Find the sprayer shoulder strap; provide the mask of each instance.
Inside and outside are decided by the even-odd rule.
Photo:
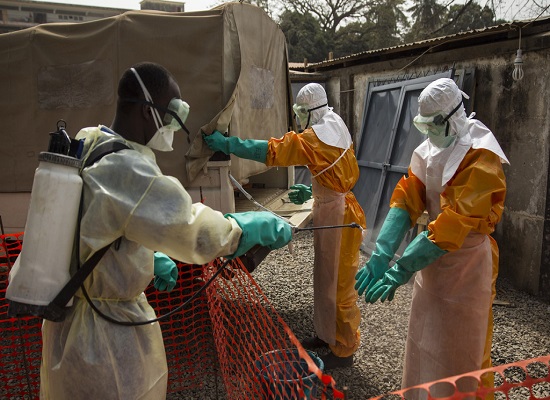
[[[83,165],[82,170],[92,165],[108,154],[120,151],[126,149],[131,149],[128,145],[122,142],[116,141],[108,141],[100,144],[93,149]]]
[[[69,301],[74,295],[80,286],[93,270],[110,246],[117,242],[120,238],[97,251],[80,267],[50,304],[49,307],[64,308]],[[87,158],[82,168],[83,169],[92,165],[108,154],[131,148],[123,142],[105,142],[95,147]],[[78,224],[80,224],[82,209],[82,196],[79,213],[79,219]],[[78,237],[77,244],[78,246]]]

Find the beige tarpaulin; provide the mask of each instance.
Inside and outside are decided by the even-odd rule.
[[[292,98],[288,74],[285,39],[281,29],[258,7],[239,3],[230,3],[208,11],[185,13],[167,13],[147,11],[128,12],[119,16],[80,24],[45,24],[20,31],[0,35],[0,130],[2,144],[0,148],[0,192],[30,192],[39,152],[47,150],[50,132],[54,132],[58,119],[64,119],[71,138],[83,127],[111,124],[115,112],[117,83],[123,71],[135,63],[143,61],[159,62],[174,74],[180,85],[183,99],[190,104],[191,112],[186,124],[192,133],[190,138],[181,130],[176,136],[173,153],[156,153],[159,164],[165,173],[180,179],[185,186],[193,186],[192,181],[211,155],[200,137],[201,128],[207,132],[215,128],[223,130],[229,126],[231,135],[243,138],[268,139],[272,136],[280,136],[289,129]],[[231,165],[231,173],[239,180],[267,170],[263,164],[234,158]]]

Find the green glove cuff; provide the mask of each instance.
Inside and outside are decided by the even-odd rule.
[[[383,282],[391,285],[395,289],[404,284],[407,283],[414,274],[414,272],[409,271],[405,269],[396,263],[395,265],[386,272],[382,280]]]
[[[258,162],[265,163],[267,158],[268,145],[268,141],[262,140],[255,140],[251,139],[243,140],[237,137],[228,137],[229,152],[241,158],[253,160]]]
[[[389,211],[376,240],[375,249],[372,254],[371,258],[381,258],[383,263],[387,266],[392,259],[404,238],[405,234],[411,227],[411,221],[409,213],[405,210],[397,207],[392,207]],[[376,260],[378,265],[380,261]]]
[[[408,245],[400,259],[396,262],[399,266],[412,273],[421,270],[443,255],[447,253],[447,251],[440,248],[427,237],[429,231],[425,231],[417,235],[413,241]]]
[[[242,230],[242,234],[237,249],[233,255],[226,257],[231,259],[242,255],[256,245],[265,246],[272,250],[280,248],[287,244],[292,238],[292,231],[291,226],[280,218],[267,211],[251,211],[253,212],[230,213],[224,216],[234,218]]]

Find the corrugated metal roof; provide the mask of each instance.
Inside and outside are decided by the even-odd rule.
[[[331,69],[335,67],[347,66],[364,63],[371,59],[373,62],[391,58],[402,57],[404,52],[408,55],[414,55],[421,51],[438,51],[443,50],[449,47],[463,47],[488,41],[503,40],[509,40],[509,32],[516,31],[520,28],[522,29],[522,36],[526,36],[531,33],[525,29],[528,28],[537,33],[541,32],[540,25],[546,26],[544,30],[550,31],[550,17],[544,17],[530,20],[515,21],[485,28],[414,42],[381,49],[371,50],[354,54],[347,56],[310,64],[306,68],[302,63],[290,63],[289,68],[304,71],[313,71],[321,69]]]

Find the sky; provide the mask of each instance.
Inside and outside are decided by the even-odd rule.
[[[112,0],[108,1],[102,0],[35,0],[38,1],[43,1],[59,3],[85,5],[96,6],[134,10],[140,10],[140,0]],[[185,11],[192,11],[207,10],[212,8],[220,2],[213,0],[183,0],[178,2],[185,3]]]
[[[535,2],[542,7],[546,7],[550,5],[550,0],[476,0],[482,6],[495,4],[498,18],[502,18],[510,21],[533,18],[537,16],[533,14],[533,9]],[[140,0],[112,0],[108,1],[102,0],[35,0],[38,1],[45,1],[61,3],[98,6],[138,10],[140,9]],[[220,0],[182,0],[185,4],[185,11],[191,11],[208,10],[223,2]],[[455,0],[455,4],[463,3],[467,0]],[[550,15],[550,6],[549,9],[542,15]],[[441,3],[448,3],[448,1],[438,1]]]

